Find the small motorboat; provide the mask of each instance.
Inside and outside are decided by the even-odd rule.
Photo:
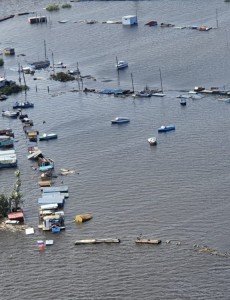
[[[157,144],[157,140],[156,137],[150,137],[152,138],[148,138],[148,143],[151,145],[156,145]]]
[[[165,132],[175,130],[175,125],[170,125],[166,126],[161,126],[159,129],[158,127],[158,132]]]
[[[6,110],[7,111],[3,110],[2,112],[2,116],[8,117],[11,118],[17,118],[19,114],[19,112],[12,111]]]
[[[130,119],[123,117],[116,117],[115,119],[111,120],[111,123],[114,124],[121,124],[130,122]]]
[[[181,98],[180,100],[180,104],[183,106],[186,106],[187,103],[185,98]]]
[[[135,243],[139,244],[137,243],[144,244],[160,244],[161,242],[161,240],[157,239],[156,240],[148,239],[143,239],[137,238],[135,242]]]
[[[149,92],[145,91],[140,91],[142,92],[135,92],[137,93],[133,94],[133,97],[150,97],[153,95]]]
[[[34,104],[28,101],[24,101],[26,102],[20,102],[22,103],[16,102],[15,102],[14,106],[13,104],[13,109],[26,108],[33,108],[34,106]]]
[[[43,134],[43,135],[39,137],[39,141],[45,141],[53,139],[57,139],[57,137],[58,137],[56,133],[51,133],[49,134]]]
[[[152,96],[161,97],[163,97],[167,94],[161,93],[153,93]]]
[[[116,65],[115,65],[117,69],[122,69],[128,67],[128,63],[124,61],[118,61]]]

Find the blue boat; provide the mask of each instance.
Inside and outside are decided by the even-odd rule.
[[[113,120],[111,120],[111,123],[114,124],[121,124],[130,122],[130,119],[122,117],[117,117]]]
[[[161,126],[159,129],[158,127],[158,132],[165,132],[175,130],[175,125],[170,125],[166,126]]]
[[[13,104],[13,109],[26,108],[33,108],[34,106],[34,104],[28,101],[24,101],[26,102],[20,102],[22,103],[16,102],[15,102],[14,106]]]

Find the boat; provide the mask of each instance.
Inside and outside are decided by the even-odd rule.
[[[6,168],[17,167],[17,158],[15,150],[3,150],[5,151],[0,151],[0,169],[2,168]]]
[[[160,244],[161,242],[162,241],[158,239],[154,240],[148,239],[142,239],[138,238],[135,240],[135,243],[139,244],[137,243],[144,244]]]
[[[75,241],[75,245],[89,244],[93,244],[108,243],[119,243],[121,242],[120,239],[114,238],[108,238],[104,239],[93,239],[77,240]]]
[[[17,118],[19,114],[19,112],[11,111],[7,110],[3,110],[2,112],[2,116],[8,117],[11,118]]]
[[[111,123],[114,124],[121,124],[130,122],[130,119],[123,117],[116,117],[115,119],[111,120]]]
[[[8,97],[6,95],[2,94],[0,96],[0,101],[3,101],[7,99]]]
[[[161,97],[163,97],[167,94],[161,93],[153,93],[152,96]]]
[[[26,102],[20,102],[22,103],[16,102],[15,102],[14,106],[13,104],[13,109],[26,108],[33,108],[34,106],[34,104],[28,101],[24,101]]]
[[[128,67],[128,63],[125,61],[117,61],[116,65],[114,66],[118,69],[123,69]]]
[[[175,130],[175,125],[170,125],[166,126],[161,126],[159,129],[158,127],[158,132],[165,132]]]
[[[32,65],[34,69],[41,69],[46,68],[50,66],[50,62],[49,60],[45,60],[43,61],[39,61],[31,63],[31,65]]]
[[[180,100],[180,104],[183,106],[186,106],[187,103],[185,98],[181,98]]]
[[[135,92],[137,93],[133,94],[133,97],[151,97],[152,95],[152,93],[150,92],[144,91],[140,91],[142,92]]]
[[[58,137],[56,133],[51,133],[49,134],[43,134],[43,135],[39,137],[39,141],[45,141],[53,139],[57,139],[57,137]]]
[[[157,140],[156,137],[150,137],[152,138],[148,138],[148,143],[151,145],[156,145],[157,144]]]
[[[7,135],[0,135],[0,148],[12,148],[14,146],[14,142],[13,138]]]

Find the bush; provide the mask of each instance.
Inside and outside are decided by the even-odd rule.
[[[65,8],[71,8],[72,7],[71,4],[67,3],[65,4],[64,4],[60,7]]]
[[[53,79],[59,81],[63,82],[70,81],[76,80],[75,79],[75,77],[66,73],[62,72],[59,72],[55,75],[53,75]]]
[[[55,4],[51,4],[47,6],[46,9],[48,11],[55,11],[59,10],[59,5]]]
[[[4,65],[4,61],[1,57],[0,60],[0,67]]]
[[[14,93],[18,93],[29,89],[29,87],[24,85],[22,85],[20,86],[15,83],[16,82],[12,82],[7,85],[1,88],[0,89],[1,94],[10,95]]]

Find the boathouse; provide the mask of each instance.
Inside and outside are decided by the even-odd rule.
[[[125,25],[136,25],[138,24],[137,17],[136,15],[130,15],[122,17],[122,24]]]
[[[48,22],[47,21],[47,17],[45,16],[41,16],[37,17],[32,17],[28,18],[28,22],[31,24],[44,23]]]

